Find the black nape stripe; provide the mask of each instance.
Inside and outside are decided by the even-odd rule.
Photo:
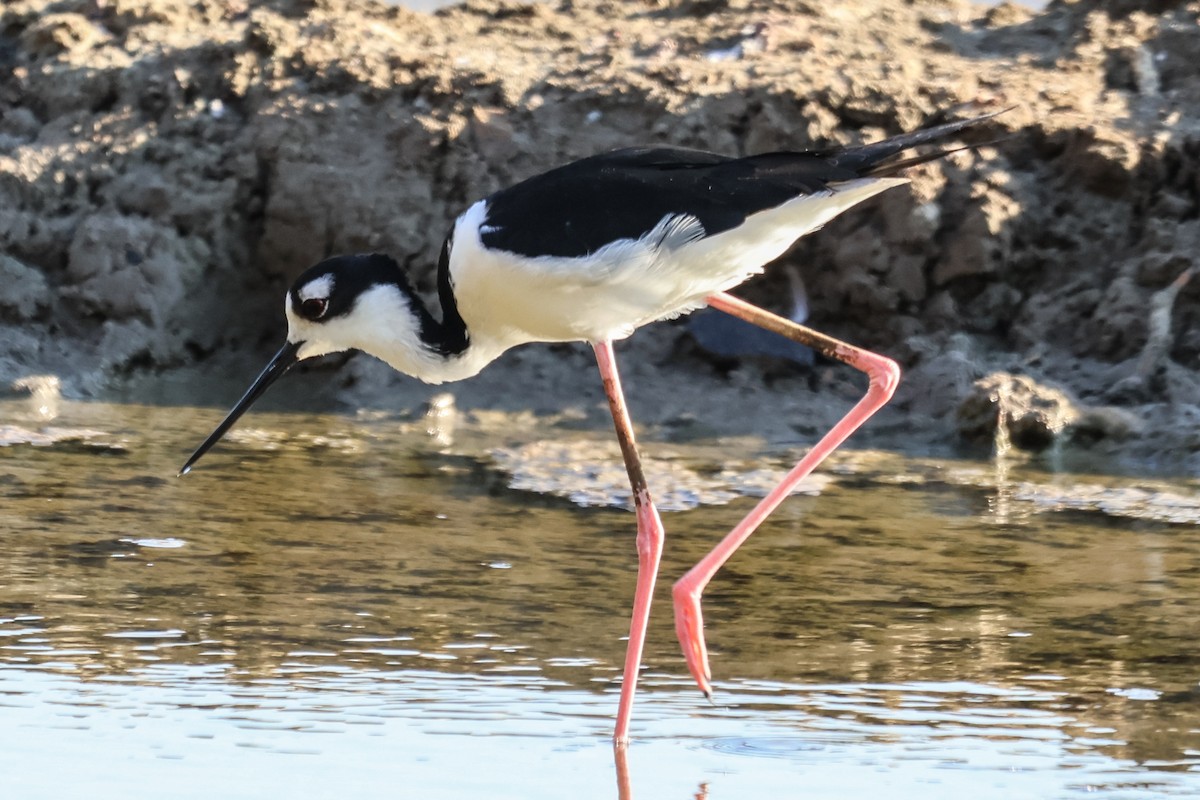
[[[442,311],[442,319],[439,344],[437,349],[442,355],[450,356],[462,353],[469,346],[469,334],[465,323],[458,310],[450,274],[449,263],[450,254],[453,244],[453,228],[442,245],[437,272],[437,284],[439,299]]]

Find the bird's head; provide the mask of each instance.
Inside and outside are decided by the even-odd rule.
[[[403,372],[419,375],[419,361],[426,349],[422,342],[429,326],[436,325],[422,303],[417,299],[400,266],[387,255],[371,254],[332,257],[313,266],[299,276],[288,291],[285,300],[285,313],[288,325],[287,340],[226,417],[185,463],[179,474],[187,473],[198,459],[207,452],[271,385],[299,361],[331,353],[357,349],[384,359]]]
[[[425,307],[416,297],[402,269],[391,257],[379,254],[330,257],[308,269],[296,279],[286,296],[285,313],[288,325],[287,343],[295,349],[295,361],[356,348],[385,359],[398,340],[410,342],[418,348],[432,320]]]

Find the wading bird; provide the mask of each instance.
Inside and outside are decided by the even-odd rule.
[[[470,378],[511,347],[527,343],[584,341],[593,346],[632,488],[637,522],[638,575],[614,739],[627,742],[633,698],[665,532],[645,481],[611,346],[645,324],[686,314],[707,305],[794,340],[869,375],[867,394],[829,431],[731,533],[674,585],[675,626],[690,672],[703,692],[712,697],[700,604],[701,592],[717,570],[802,479],[891,397],[901,374],[896,362],[799,325],[727,294],[785,252],[796,240],[873,195],[905,182],[901,170],[945,155],[950,149],[899,159],[910,147],[941,142],[995,114],[918,130],[870,144],[803,152],[776,152],[738,158],[666,146],[625,149],[580,160],[535,176],[473,204],[456,221],[442,248],[437,274],[440,320],[429,311],[393,258],[378,254],[331,257],[301,273],[286,295],[287,340],[241,399],[180,470],[186,474],[274,381],[300,360],[353,349],[373,355],[403,373],[433,384]]]

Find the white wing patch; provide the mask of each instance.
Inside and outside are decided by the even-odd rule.
[[[644,238],[654,247],[660,250],[674,250],[700,239],[707,235],[704,227],[696,217],[684,214],[666,216]]]

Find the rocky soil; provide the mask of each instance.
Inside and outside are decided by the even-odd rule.
[[[198,400],[227,406],[283,337],[282,296],[292,276],[330,253],[381,249],[395,255],[429,291],[438,248],[455,215],[477,197],[566,160],[633,143],[664,142],[736,153],[864,141],[916,127],[940,114],[1013,107],[984,127],[978,148],[912,171],[912,180],[806,238],[743,294],[782,311],[789,265],[802,274],[815,327],[894,356],[907,368],[897,399],[867,430],[867,441],[923,447],[960,441],[989,442],[1001,407],[1016,402],[1036,412],[1011,411],[1031,448],[1062,441],[1099,469],[1119,460],[1169,469],[1200,470],[1200,279],[1187,281],[1200,247],[1200,2],[1051,2],[1045,12],[953,2],[726,0],[537,3],[473,2],[429,15],[364,0],[12,0],[0,8],[0,382],[53,374],[71,396],[155,396],[155,386],[184,383]],[[809,441],[861,394],[861,378],[840,365],[708,357],[677,322],[642,330],[619,348],[636,418],[661,436],[757,433],[777,441]],[[605,412],[589,351],[582,346],[526,346],[453,390],[460,408],[579,410],[589,423],[602,424]],[[291,396],[317,389],[346,406],[413,407],[436,392],[360,356],[292,380]],[[1042,418],[1050,436],[1028,431],[1030,418]]]

